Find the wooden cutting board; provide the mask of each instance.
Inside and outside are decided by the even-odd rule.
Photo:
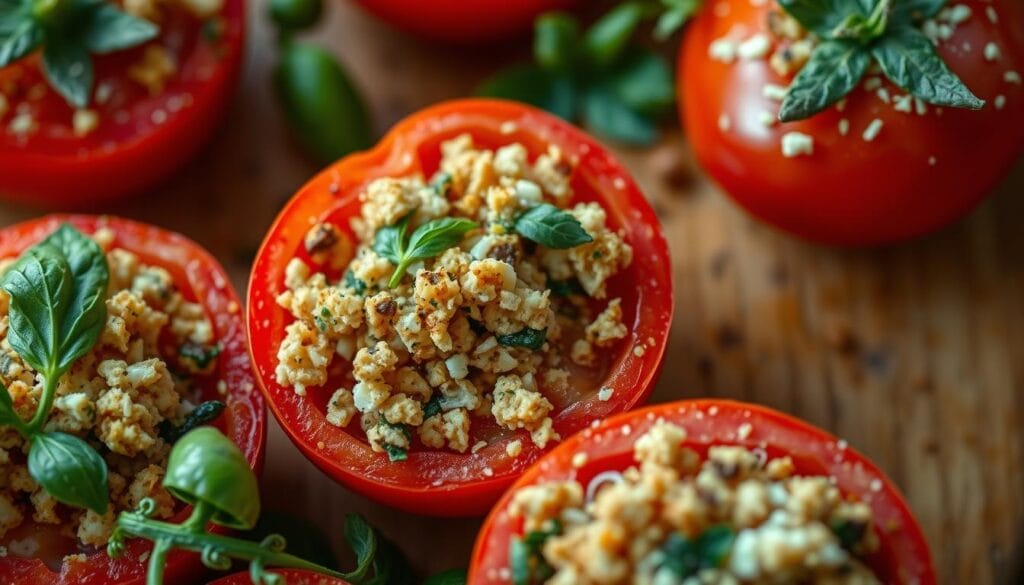
[[[619,151],[659,213],[672,248],[677,304],[668,359],[654,401],[706,396],[727,397],[755,401],[793,413],[842,436],[875,460],[903,489],[927,532],[944,584],[1024,583],[1024,227],[1024,164],[980,209],[958,224],[923,241],[878,251],[837,251],[809,245],[757,223],[733,206],[694,166],[682,136],[676,131],[652,151]],[[209,150],[170,184],[143,198],[93,211],[114,213],[155,223],[188,234],[220,257],[243,292],[250,260],[280,205],[316,170],[290,143],[272,98],[269,77],[276,50],[259,1],[252,31],[245,82],[224,128]],[[380,131],[423,105],[466,94],[495,67],[523,56],[523,43],[483,50],[434,47],[405,37],[370,19],[347,3],[331,3],[328,20],[314,38],[335,49],[364,90]],[[329,534],[340,552],[343,513],[362,512],[394,539],[424,573],[466,565],[479,520],[439,520],[406,516],[350,494],[312,468],[274,424],[263,482],[265,507],[308,518]],[[2,206],[0,226],[31,217],[38,211]]]

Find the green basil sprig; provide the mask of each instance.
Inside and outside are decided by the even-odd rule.
[[[592,242],[593,238],[583,228],[580,222],[572,214],[553,205],[545,203],[528,210],[519,216],[515,221],[513,228],[520,235],[530,240],[552,249],[566,249]]]
[[[986,103],[974,95],[948,67],[938,54],[933,44],[919,29],[920,22],[933,16],[946,4],[946,0],[832,0],[825,2],[818,0],[778,0],[780,6],[803,26],[822,39],[807,62],[794,79],[781,106],[779,117],[782,122],[788,122],[808,118],[836,103],[853,90],[865,74],[873,61],[878,63],[884,75],[892,82],[917,98],[934,105],[974,109],[981,109]]]
[[[260,513],[260,499],[256,478],[238,447],[214,427],[201,427],[188,433],[172,448],[163,485],[175,497],[193,506],[191,516],[179,525],[152,519],[156,504],[150,499],[143,499],[137,511],[120,513],[107,548],[108,555],[117,559],[124,551],[127,538],[146,538],[154,543],[147,570],[147,585],[162,585],[168,554],[176,548],[200,553],[204,565],[215,570],[229,570],[233,559],[248,561],[251,580],[258,585],[283,585],[284,579],[268,569],[275,567],[305,569],[347,581],[355,585],[410,585],[415,582],[408,564],[394,545],[382,538],[360,517],[353,515],[346,516],[345,534],[356,556],[358,566],[352,571],[344,573],[284,552],[288,542],[278,533],[267,534],[259,542],[218,535],[207,531],[209,523],[247,531],[254,528]]]
[[[154,24],[126,13],[112,3],[99,0],[0,0],[0,68],[23,58],[38,49],[42,49],[43,71],[51,86],[73,106],[83,109],[90,103],[94,82],[92,55],[112,53],[139,45],[156,37],[159,30]]]
[[[693,15],[701,0],[634,1],[620,3],[584,31],[576,18],[560,11],[542,14],[535,22],[534,64],[513,66],[486,80],[477,91],[478,95],[517,100],[542,108],[570,121],[580,121],[591,131],[605,138],[631,145],[649,145],[658,138],[657,123],[670,109],[675,98],[674,79],[669,64],[661,55],[633,41],[636,32],[649,18],[658,18],[655,35],[665,39]]]
[[[373,245],[373,250],[396,266],[388,284],[392,289],[399,284],[408,267],[418,261],[435,257],[452,247],[457,246],[468,232],[477,228],[478,224],[468,219],[450,217],[433,220],[418,227],[411,236],[407,236],[411,213],[394,225],[382,227],[377,231]]]
[[[15,352],[43,378],[43,388],[35,414],[30,421],[23,421],[16,412],[7,389],[0,385],[0,423],[16,429],[29,443],[28,470],[33,479],[57,500],[69,505],[88,508],[99,514],[106,513],[108,505],[107,466],[97,452],[82,439],[65,433],[43,431],[53,406],[59,381],[77,359],[87,353],[97,342],[107,316],[105,300],[109,279],[109,270],[104,253],[95,242],[66,223],[41,242],[27,250],[0,278],[0,285],[10,296],[8,342]]]

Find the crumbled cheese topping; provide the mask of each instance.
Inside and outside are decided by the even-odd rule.
[[[867,142],[873,142],[879,135],[885,123],[880,119],[877,118],[872,120],[862,135],[863,140]]]
[[[781,141],[782,153],[785,158],[792,158],[804,155],[812,155],[814,151],[814,139],[809,135],[795,131],[789,132],[783,135]]]

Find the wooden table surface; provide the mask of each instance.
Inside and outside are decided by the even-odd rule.
[[[677,305],[666,365],[654,401],[710,396],[751,400],[793,413],[844,437],[876,461],[900,485],[923,524],[944,584],[1024,583],[1024,231],[1024,164],[982,207],[959,224],[919,242],[877,251],[836,251],[803,243],[755,222],[725,199],[696,169],[678,131],[651,151],[619,151],[659,213],[671,246]],[[260,14],[252,30],[245,81],[223,130],[207,152],[168,185],[146,197],[98,210],[145,220],[183,232],[202,243],[223,261],[243,292],[250,259],[279,207],[316,169],[292,146],[273,101],[268,80],[275,53],[271,34]],[[401,36],[343,2],[333,2],[323,28],[314,36],[343,58],[366,93],[379,132],[421,106],[466,94],[496,66],[523,55],[522,44],[485,50],[440,48]],[[479,520],[441,520],[412,517],[375,505],[328,480],[299,454],[274,424],[263,482],[265,507],[307,517],[329,534],[340,552],[343,513],[362,512],[394,539],[423,573],[466,565]],[[0,207],[0,226],[32,216],[37,210]]]

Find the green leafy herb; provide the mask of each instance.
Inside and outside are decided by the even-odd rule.
[[[549,248],[556,249],[566,249],[592,242],[593,238],[585,231],[580,223],[573,215],[550,204],[545,203],[526,211],[517,218],[514,225],[514,230],[522,236]]]
[[[547,329],[538,330],[529,328],[525,328],[513,334],[495,336],[497,340],[500,344],[507,346],[520,347],[525,347],[534,350],[540,349],[546,341]]]
[[[349,270],[345,272],[343,279],[343,284],[354,291],[358,296],[364,296],[367,289],[367,283],[356,277],[352,271]]]
[[[68,225],[63,225],[43,241],[27,250],[0,278],[0,286],[10,295],[7,340],[13,350],[43,378],[43,387],[34,417],[26,422],[18,417],[6,388],[0,390],[0,422],[17,430],[29,443],[28,468],[30,475],[57,500],[69,505],[85,507],[102,514],[107,510],[107,463],[86,443],[75,436],[42,430],[52,409],[59,381],[78,358],[90,351],[98,339],[107,315],[104,299],[109,281],[109,270],[104,253],[95,242]]]
[[[839,541],[841,546],[846,550],[851,551],[862,541],[867,530],[867,525],[861,522],[857,522],[850,520],[842,520],[834,523],[830,526],[831,530],[835,534]]]
[[[662,0],[665,10],[659,18],[655,27],[655,38],[662,40],[668,39],[686,23],[690,18],[694,16],[702,4],[702,0]]]
[[[167,443],[174,444],[183,436],[192,430],[215,421],[227,407],[223,402],[212,400],[201,403],[188,414],[180,426],[176,426],[168,420],[163,421],[160,426],[160,434]]]
[[[218,357],[222,350],[219,345],[215,345],[209,346],[190,342],[186,342],[179,347],[179,357],[185,359],[192,361],[199,370],[204,370]]]
[[[585,292],[578,280],[574,279],[566,280],[549,280],[547,284],[547,288],[552,291],[552,294],[562,297],[567,297],[585,294]]]
[[[442,395],[436,392],[423,407],[423,418],[428,419],[442,412]]]
[[[74,107],[83,108],[89,104],[94,82],[91,54],[105,54],[137,46],[156,37],[160,29],[151,23],[122,11],[114,4],[92,0],[1,0],[0,5],[0,67],[4,67],[42,48],[43,70],[51,86]]]
[[[385,443],[384,448],[389,458],[389,461],[394,462],[405,461],[408,457],[408,453],[406,448],[401,447]]]
[[[61,432],[43,432],[32,435],[28,460],[28,470],[33,479],[55,499],[69,505],[87,508],[102,516],[108,508],[108,470],[105,462],[92,447],[80,438]]]
[[[557,521],[552,521],[551,526],[546,530],[532,531],[521,537],[513,537],[510,542],[509,561],[513,585],[538,585],[544,582],[554,574],[553,569],[543,556],[542,549],[545,542],[551,537],[562,533],[562,524]]]
[[[573,56],[580,39],[580,24],[573,16],[563,12],[550,12],[541,15],[535,22],[535,32],[533,50],[537,64],[544,69],[554,71],[564,71],[570,69],[574,63]]]
[[[452,186],[453,178],[451,174],[447,172],[439,172],[430,183],[429,186],[434,192],[438,196],[443,198],[447,197],[448,192]]]
[[[807,118],[838,102],[855,88],[873,61],[879,64],[883,73],[890,81],[920,100],[936,105],[980,110],[985,102],[974,95],[946,65],[936,51],[934,44],[917,28],[922,20],[935,14],[946,3],[942,0],[779,0],[780,6],[806,28],[822,39],[794,80],[783,102],[779,116],[781,121],[788,122]]]
[[[696,575],[702,570],[722,567],[727,558],[735,537],[735,532],[727,526],[719,525],[709,528],[695,540],[678,533],[673,533],[662,546],[658,553],[660,570],[668,570],[679,579],[686,579]]]
[[[389,283],[392,288],[398,285],[409,266],[418,261],[432,258],[459,244],[468,232],[479,227],[476,223],[468,219],[450,217],[433,220],[422,225],[413,232],[411,237],[407,237],[408,226],[411,216],[407,216],[396,224],[378,229],[372,249],[396,266]]]
[[[362,582],[373,568],[373,564],[378,548],[378,540],[376,531],[362,517],[355,514],[346,514],[344,532],[346,540],[356,556],[357,564],[356,568],[348,574],[350,580],[354,582]]]

